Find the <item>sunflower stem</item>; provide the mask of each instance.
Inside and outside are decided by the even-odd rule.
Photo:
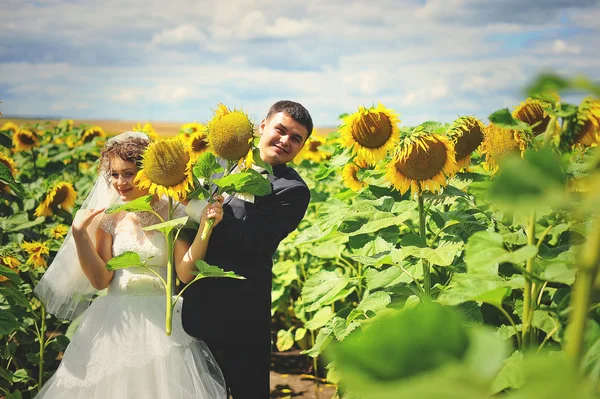
[[[555,116],[551,116],[551,117],[544,133],[543,147],[547,147],[550,143],[550,141],[555,133],[555,127],[557,119],[557,117]]]
[[[173,301],[173,294],[172,290],[173,286],[173,246],[173,238],[172,231],[170,230],[166,234],[167,250],[167,276],[165,297],[166,299],[166,325],[165,327],[166,335],[171,335],[172,329]],[[168,205],[168,219],[171,220],[173,211],[173,199],[169,196]]]
[[[42,303],[40,308],[41,310],[41,326],[38,333],[39,349],[39,359],[38,382],[38,392],[41,390],[43,381],[44,358],[46,343],[45,339],[46,323],[46,310],[44,304]]]
[[[534,285],[534,280],[529,276],[533,275],[533,263],[534,257],[532,257],[527,260],[526,267],[527,274],[524,275],[525,279],[523,306],[522,335],[522,343],[525,349],[533,345],[532,322],[536,304],[533,299]],[[528,245],[535,245],[535,230],[536,216],[535,211],[533,211],[528,221],[527,231]]]
[[[594,227],[588,240],[584,245],[580,253],[580,261],[579,270],[573,287],[568,327],[567,326],[566,354],[573,362],[577,362],[581,359],[584,343],[585,329],[593,291],[593,286],[600,267],[600,218],[596,218]]]
[[[419,223],[419,233],[422,241],[425,246],[427,246],[426,237],[426,213],[424,209],[424,201],[422,193],[419,186],[418,199]],[[421,258],[423,273],[423,281],[424,301],[428,303],[431,299],[431,281],[430,268],[429,263],[425,260]]]
[[[205,240],[207,237],[208,233],[212,227],[214,223],[214,219],[210,218],[212,219],[207,219],[203,230],[201,236],[201,240]],[[235,162],[227,160],[227,165],[224,171],[223,177],[226,177],[230,172]],[[218,187],[216,194],[221,196],[222,192],[222,188]],[[214,200],[213,196],[209,196],[209,204],[213,204],[215,200]],[[210,178],[209,180],[209,188],[211,183]]]

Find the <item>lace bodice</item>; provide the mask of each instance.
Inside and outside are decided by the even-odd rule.
[[[112,235],[112,252],[114,257],[129,251],[137,253],[144,262],[164,278],[166,278],[167,250],[165,237],[160,231],[145,231],[141,228],[162,222],[157,216],[149,212],[119,212],[111,215],[106,214],[102,217],[99,227]],[[110,293],[134,294],[138,295],[151,294],[164,294],[164,288],[158,277],[150,271],[142,267],[132,267],[116,270],[108,291]],[[151,204],[154,210],[166,220],[168,215],[167,200],[162,199]],[[184,206],[180,204],[175,208],[175,218],[185,216]]]

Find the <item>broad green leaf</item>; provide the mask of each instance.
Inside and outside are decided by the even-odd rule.
[[[270,175],[273,175],[273,172],[272,165],[267,162],[264,162],[261,157],[260,153],[260,149],[256,148],[253,148],[253,163],[260,167],[261,167],[267,170]]]
[[[371,268],[366,269],[365,274],[367,284],[367,288],[371,291],[401,283],[409,283],[413,280],[408,276],[406,276],[404,272],[398,267],[393,266],[381,271]]]
[[[390,226],[397,226],[401,224],[411,216],[407,213],[395,216],[387,212],[373,212],[371,213],[363,213],[346,217],[340,226],[338,230],[351,236],[361,234],[371,234]]]
[[[561,206],[569,200],[566,194],[566,169],[563,165],[563,161],[548,148],[544,148],[537,151],[530,149],[525,152],[523,159],[517,155],[509,155],[500,162],[500,173],[492,180],[489,190],[489,198],[495,202],[507,208],[522,211],[535,210],[541,206]]]
[[[249,193],[258,196],[263,196],[271,193],[272,188],[269,180],[263,175],[252,169],[250,169],[242,172],[231,174],[221,178],[213,180],[213,183],[220,187],[223,192],[227,192],[230,194],[237,192]]]
[[[106,268],[109,270],[114,270],[123,269],[136,266],[143,266],[145,263],[141,261],[139,254],[131,251],[128,251],[121,254],[110,259],[106,264]]]
[[[1,182],[7,185],[12,189],[16,196],[22,199],[28,196],[27,192],[24,186],[20,183],[15,180],[9,168],[0,161],[0,182]]]
[[[207,180],[211,179],[213,174],[223,172],[223,168],[218,162],[214,154],[210,151],[204,151],[198,158],[193,168],[193,173],[198,179]]]
[[[350,282],[349,277],[340,277],[337,273],[324,270],[320,270],[318,273],[310,277],[305,283],[302,289],[302,297],[305,304],[309,305],[307,309],[317,310],[321,305],[328,305]]]
[[[320,355],[331,342],[333,339],[333,330],[331,326],[326,325],[326,326],[320,329],[315,340],[315,343],[311,349],[300,352],[314,358]]]
[[[148,211],[152,212],[154,211],[150,204],[152,200],[153,196],[151,195],[147,195],[138,198],[129,202],[121,204],[115,204],[108,207],[105,211],[106,214],[110,214],[122,211],[135,212],[144,211]]]
[[[289,350],[294,344],[294,337],[292,333],[293,326],[288,330],[284,330],[282,329],[277,332],[277,336],[276,345],[277,349],[282,352]]]
[[[524,384],[523,353],[519,351],[515,351],[509,358],[505,360],[502,368],[494,380],[491,387],[491,393],[497,394],[508,389],[518,389]]]
[[[25,308],[30,309],[30,304],[28,298],[12,283],[5,283],[2,285],[0,285],[0,295],[1,295],[7,298],[11,298],[13,300],[19,305]]]
[[[355,319],[360,316],[364,316],[371,317],[375,314],[384,309],[391,303],[391,298],[389,293],[384,291],[377,291],[370,294],[362,299],[357,308],[351,311],[347,318],[347,323]]]
[[[534,257],[537,253],[537,248],[534,246],[526,246],[513,252],[507,251],[504,247],[503,238],[501,234],[488,231],[481,231],[472,235],[467,242],[466,249],[465,260],[469,273],[473,273],[478,274],[483,273],[493,275],[498,275],[498,265],[505,262],[521,265],[525,263],[529,258]]]
[[[338,341],[342,341],[353,331],[359,326],[359,323],[341,318],[336,316],[332,320],[332,325],[333,333],[335,337]]]
[[[513,117],[510,111],[506,107],[505,109],[501,109],[489,115],[488,119],[494,124],[503,128],[520,131],[531,130],[530,126],[526,123]]]
[[[28,381],[30,377],[27,370],[25,369],[18,369],[20,370],[16,370],[13,374],[13,382],[24,382]]]
[[[14,232],[18,232],[45,223],[45,217],[41,216],[34,219],[30,221],[26,213],[19,213],[13,215],[6,219],[0,221],[0,227],[7,233]]]
[[[373,266],[378,268],[384,265],[390,265],[394,264],[394,260],[392,258],[391,252],[380,252],[371,256],[367,256],[357,255],[351,256],[352,259],[366,266]]]
[[[299,327],[301,328],[297,328],[294,335],[294,340],[297,342],[303,340],[308,330],[305,328]]]
[[[145,231],[157,230],[161,231],[165,236],[169,234],[171,230],[180,226],[184,226],[188,219],[188,215],[183,217],[156,224],[148,226],[141,228]]]
[[[1,275],[10,279],[13,283],[18,284],[21,280],[18,274],[13,270],[9,268],[2,265],[0,265],[0,275]]]
[[[304,326],[306,329],[314,331],[325,326],[334,315],[334,313],[331,307],[322,307],[306,322]]]
[[[451,265],[457,253],[462,249],[463,245],[462,243],[441,245],[434,249],[426,247],[422,248],[411,246],[405,246],[402,248],[405,254],[414,256],[418,258],[428,260],[432,265],[447,266]]]
[[[0,314],[0,336],[7,335],[11,333],[19,327],[19,323],[16,317],[9,311],[3,310]]]
[[[536,262],[536,264],[541,270],[540,277],[547,280],[554,282],[562,283],[570,285],[574,282],[578,269],[577,268],[577,251],[572,247],[571,249],[560,254],[556,257],[551,259],[542,259]]]
[[[507,283],[499,277],[493,275],[483,274],[460,273],[454,275],[449,285],[440,295],[437,300],[439,303],[450,306],[454,306],[469,301],[484,302],[501,308],[503,300],[511,291]]]
[[[338,257],[342,253],[345,248],[345,245],[348,241],[348,236],[342,235],[335,235],[328,239],[324,239],[317,242],[307,248],[307,252],[319,258],[324,259],[333,259]]]
[[[216,266],[210,265],[203,260],[196,260],[195,265],[198,270],[191,273],[196,275],[194,281],[202,278],[213,277],[223,277],[239,279],[245,279],[245,277],[238,275],[231,271],[226,271]]]

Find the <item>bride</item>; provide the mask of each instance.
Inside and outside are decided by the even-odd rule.
[[[158,223],[159,219],[151,212],[123,212],[103,214],[104,208],[118,201],[127,202],[148,194],[133,184],[143,152],[149,143],[146,135],[138,132],[126,132],[108,141],[102,152],[99,179],[75,217],[70,231],[52,263],[35,290],[49,312],[63,318],[71,319],[82,313],[79,326],[63,356],[61,363],[53,377],[43,386],[36,399],[69,398],[101,399],[132,398],[182,399],[187,398],[225,398],[225,383],[219,367],[205,344],[186,334],[181,326],[181,300],[175,306],[172,335],[168,336],[164,332],[165,312],[164,288],[156,275],[137,267],[108,271],[105,264],[113,257],[128,251],[135,252],[157,272],[166,278],[167,249],[165,236],[157,231],[143,231],[143,227]],[[182,281],[189,281],[195,261],[204,257],[208,240],[201,241],[199,232],[192,245],[178,239],[175,246],[175,270]],[[222,217],[221,202],[205,207],[199,231],[203,230],[205,220],[212,217],[217,225]],[[150,206],[166,220],[168,207],[166,199],[155,197]],[[184,206],[180,204],[175,211],[175,217],[185,216]],[[96,297],[88,308],[92,296],[106,288],[106,294]]]

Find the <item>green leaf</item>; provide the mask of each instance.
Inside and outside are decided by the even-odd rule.
[[[497,111],[489,115],[488,119],[494,124],[503,128],[520,131],[530,131],[531,129],[530,125],[520,120],[514,118],[508,108],[506,108]]]
[[[526,246],[513,252],[507,251],[504,247],[503,238],[501,234],[488,231],[481,231],[472,235],[467,242],[466,249],[465,260],[469,273],[484,273],[494,275],[498,275],[498,264],[508,262],[519,265],[524,264],[528,259],[537,256],[537,247],[533,246]]]
[[[293,326],[288,330],[284,330],[282,329],[277,332],[277,336],[276,345],[277,349],[282,352],[289,350],[294,344],[294,337],[292,333]]]
[[[522,212],[538,209],[541,205],[546,206],[562,206],[568,202],[566,187],[567,179],[563,161],[548,148],[543,148],[538,151],[530,149],[525,152],[523,159],[517,155],[509,155],[500,162],[500,173],[493,179],[489,188],[489,198],[495,202],[509,209],[518,210]]]
[[[183,226],[187,223],[188,215],[183,217],[156,224],[148,226],[141,228],[145,231],[157,230],[161,231],[165,236],[169,234],[171,230],[179,226]]]
[[[13,283],[18,284],[21,280],[21,279],[17,273],[13,270],[9,268],[2,265],[0,265],[0,275],[1,275],[10,279]]]
[[[252,169],[250,169],[245,171],[228,175],[222,178],[213,180],[213,183],[220,187],[222,191],[231,194],[238,192],[243,193],[249,193],[258,196],[268,195],[272,190],[270,181],[263,175]]]
[[[17,304],[25,308],[30,309],[30,304],[28,298],[12,283],[6,283],[0,286],[0,295],[4,296],[4,297],[13,299]]]
[[[437,300],[439,303],[450,306],[454,306],[469,301],[484,302],[501,308],[503,299],[511,292],[507,282],[496,276],[485,274],[460,273],[454,275],[449,285],[440,295]]]
[[[19,324],[17,319],[10,311],[4,310],[0,313],[0,336],[7,335],[11,333],[19,327]]]
[[[294,336],[294,340],[297,342],[303,340],[306,335],[308,329],[300,327],[296,329]]]
[[[198,179],[207,180],[211,179],[212,175],[218,173],[223,172],[223,168],[218,162],[216,158],[213,153],[209,151],[204,151],[198,158],[193,168],[193,173]]]
[[[418,258],[425,259],[434,265],[443,266],[447,266],[451,265],[456,255],[463,247],[463,242],[458,243],[441,245],[437,248],[433,249],[428,247],[422,248],[411,246],[405,246],[402,248],[405,254],[414,256]]]
[[[4,164],[0,162],[0,182],[1,182],[7,185],[12,189],[16,196],[22,199],[28,196],[27,192],[23,185],[15,180],[9,168]]]
[[[331,307],[322,307],[305,323],[304,327],[309,330],[314,331],[325,326],[334,315],[334,313]]]
[[[331,326],[326,326],[320,329],[314,344],[312,348],[301,352],[302,353],[314,358],[320,355],[331,342],[333,339],[333,330]]]
[[[27,370],[25,369],[20,369],[16,371],[15,371],[13,375],[13,382],[27,382],[29,379],[30,378]]]
[[[365,272],[365,275],[367,283],[367,288],[370,290],[376,290],[381,288],[390,287],[402,283],[407,284],[412,281],[411,277],[406,274],[403,270],[398,267],[393,266],[381,271],[376,270],[372,268],[368,268]],[[415,266],[406,266],[410,268]]]
[[[347,318],[347,323],[355,319],[360,316],[372,317],[373,315],[386,308],[391,302],[391,297],[389,293],[384,291],[379,291],[372,293],[362,299],[357,308],[351,311]]]
[[[221,277],[239,279],[245,279],[245,277],[238,275],[231,271],[226,271],[216,266],[210,265],[203,260],[196,260],[195,265],[198,270],[191,273],[196,275],[194,281],[198,280],[202,278],[217,277]]]
[[[273,175],[273,172],[272,165],[268,163],[263,161],[260,154],[260,149],[256,148],[253,148],[253,163],[260,167],[261,167],[267,170],[270,175]]]
[[[106,264],[106,268],[113,271],[119,269],[123,269],[136,266],[143,266],[146,264],[141,261],[139,254],[131,251],[128,251],[121,254],[110,259]]]
[[[319,309],[320,306],[330,304],[342,290],[344,290],[350,282],[349,277],[340,277],[337,273],[324,270],[323,269],[309,278],[305,283],[302,289],[302,296],[305,304],[310,305],[306,307],[308,311]]]
[[[122,211],[134,212],[145,211],[154,212],[154,210],[150,204],[153,198],[153,195],[147,195],[138,198],[129,202],[121,204],[115,204],[108,207],[105,211],[106,214],[110,214]]]

